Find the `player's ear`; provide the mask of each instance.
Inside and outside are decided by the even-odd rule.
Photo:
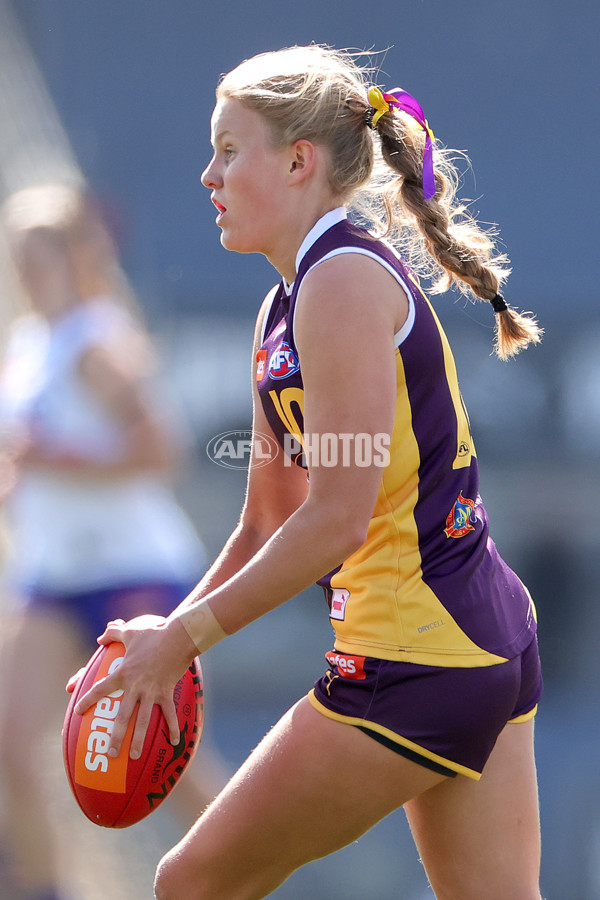
[[[288,179],[291,184],[295,184],[299,183],[314,172],[317,160],[317,152],[313,143],[307,140],[302,139],[295,142],[290,146],[289,155],[289,174]]]

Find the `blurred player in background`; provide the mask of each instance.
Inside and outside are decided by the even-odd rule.
[[[58,736],[64,708],[64,682],[71,670],[87,661],[108,618],[133,616],[149,612],[166,615],[178,604],[206,568],[204,546],[174,496],[171,481],[184,455],[183,431],[161,388],[154,351],[127,289],[111,237],[91,196],[57,183],[24,189],[7,199],[2,218],[28,310],[14,322],[8,340],[0,381],[1,479],[8,544],[3,576],[4,630],[0,707],[0,756],[5,804],[2,820],[4,842],[14,862],[14,878],[27,898],[48,900],[60,897],[54,843],[48,818],[39,755],[41,741],[49,730]],[[198,813],[215,794],[209,763],[189,778],[179,797]]]
[[[127,720],[140,702],[130,753],[137,756],[153,703],[161,702],[175,743],[179,731],[170,692],[191,658],[318,581],[325,588],[335,640],[324,676],[275,726],[196,824],[159,865],[156,886],[158,900],[256,900],[272,893],[298,866],[346,846],[391,812],[404,805],[429,880],[439,900],[539,900],[540,836],[532,724],[542,687],[533,604],[527,590],[495,550],[479,488],[477,458],[450,348],[428,300],[394,246],[348,220],[347,205],[375,230],[396,238],[411,262],[422,262],[442,291],[454,284],[474,299],[489,301],[496,317],[498,354],[505,359],[541,337],[536,322],[508,306],[498,292],[508,271],[492,240],[454,199],[458,173],[434,137],[417,100],[404,90],[381,91],[349,55],[314,45],[254,57],[221,79],[212,124],[214,155],[202,178],[216,208],[223,246],[236,252],[265,254],[283,279],[260,308],[254,345],[254,429],[279,441],[283,452],[267,465],[251,460],[246,499],[239,525],[201,584],[166,621],[145,619],[109,624],[102,641],[123,640],[128,648],[122,665],[78,702],[80,713],[109,691],[124,689],[112,737],[113,753],[120,747]]]

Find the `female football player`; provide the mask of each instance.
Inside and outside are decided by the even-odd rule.
[[[497,353],[505,359],[541,337],[536,322],[507,305],[498,291],[507,275],[506,260],[496,254],[492,238],[454,201],[456,174],[414,97],[399,88],[387,92],[372,84],[350,55],[314,45],[261,55],[241,64],[220,81],[212,124],[213,156],[201,179],[210,192],[225,249],[265,254],[281,277],[257,315],[253,363],[254,430],[276,437],[283,450],[269,466],[250,465],[246,497],[239,524],[207,575],[172,616],[111,623],[100,641],[124,640],[128,650],[122,667],[86,695],[78,706],[82,712],[109,690],[125,690],[110,752],[117,752],[134,705],[141,703],[130,753],[138,755],[153,703],[163,706],[173,741],[179,736],[171,697],[174,683],[193,657],[318,581],[324,588],[335,639],[324,676],[276,725],[182,841],[161,861],[155,882],[159,900],[248,900],[267,896],[299,866],[344,846],[402,805],[438,900],[539,900],[540,841],[532,723],[541,689],[534,610],[528,592],[495,549],[478,486],[477,458],[448,343],[417,278],[419,270],[434,276],[434,291],[453,285],[490,304],[497,323]]]

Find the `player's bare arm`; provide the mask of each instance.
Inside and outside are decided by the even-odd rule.
[[[403,293],[388,275],[367,260],[357,259],[349,277],[339,282],[335,259],[319,267],[304,287],[297,323],[298,348],[303,360],[305,384],[307,433],[345,433],[390,434],[393,427],[395,384],[393,335],[402,314]],[[232,634],[308,587],[355,551],[363,543],[383,471],[376,466],[311,467],[309,459],[309,486],[306,498],[240,570],[197,602],[207,604],[224,634]],[[111,626],[100,640],[123,640],[128,648],[127,660],[105,683],[101,682],[81,700],[78,710],[82,711],[108,689],[127,689],[129,701],[122,705],[112,736],[112,750],[117,751],[136,703],[141,703],[131,753],[139,750],[154,701],[162,704],[175,739],[176,725],[168,688],[199,650],[179,622],[181,606],[164,625],[155,626],[162,634],[142,636],[139,626],[133,634],[131,627]],[[163,658],[178,660],[178,667],[157,665],[150,685],[143,675],[150,643]],[[373,289],[373,278],[384,297],[365,312],[364,291]],[[249,484],[247,521],[252,521],[260,506],[253,484]],[[253,477],[266,480],[261,485],[274,491],[277,483],[273,475],[258,475],[271,467],[256,469]],[[286,475],[294,470],[281,464],[281,469]],[[306,478],[300,470],[293,477],[298,477]],[[264,428],[261,411],[257,419]]]

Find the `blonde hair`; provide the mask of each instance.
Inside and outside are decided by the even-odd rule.
[[[431,279],[431,291],[438,294],[454,286],[470,298],[495,302],[500,288],[510,272],[507,256],[496,251],[494,229],[484,230],[456,197],[459,175],[454,160],[456,154],[436,144],[434,153],[435,197],[426,201],[422,185],[425,133],[411,117],[397,113],[380,116],[374,129],[367,128],[370,106],[367,93],[373,68],[359,65],[354,54],[317,44],[264,53],[245,61],[222,78],[217,89],[217,99],[232,99],[261,114],[269,125],[274,145],[284,147],[302,138],[327,148],[329,156],[328,178],[331,189],[341,202],[352,207],[360,221],[379,236],[387,236],[401,251],[414,271]],[[502,360],[514,355],[530,343],[538,343],[543,332],[532,317],[509,307],[496,314],[496,352]]]

